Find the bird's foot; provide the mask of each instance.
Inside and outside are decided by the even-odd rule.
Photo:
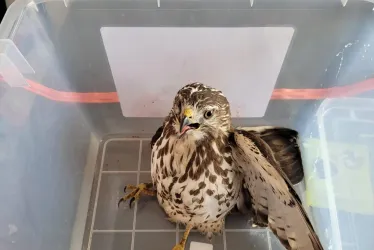
[[[178,243],[180,244],[175,245],[172,250],[184,250],[185,248],[185,247],[189,234],[193,227],[192,225],[188,225],[187,224],[186,229],[180,242]]]
[[[126,192],[126,190],[132,190],[130,193],[122,197],[118,202],[118,208],[122,202],[127,202],[125,201],[130,200],[129,205],[131,209],[131,207],[133,202],[139,200],[141,195],[145,195],[152,196],[156,195],[155,189],[154,191],[153,188],[153,184],[151,183],[142,183],[136,186],[132,185],[126,185],[124,189],[125,194]]]
[[[176,246],[174,246],[172,250],[184,250],[185,248],[185,244],[182,244],[181,243],[177,244]]]

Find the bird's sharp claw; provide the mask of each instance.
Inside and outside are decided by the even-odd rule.
[[[130,200],[129,205],[130,208],[132,208],[132,203],[134,202],[135,198],[136,197],[132,197]]]
[[[120,205],[123,201],[124,203],[124,198],[121,198],[118,202],[117,207],[118,205],[118,209]]]
[[[134,201],[138,201],[142,193],[148,195],[154,195],[153,191],[151,190],[152,186],[147,184],[142,183],[137,186],[131,185],[127,185],[124,187],[124,191],[125,193],[127,189],[132,190],[128,195],[126,195],[119,200],[118,203],[118,207],[119,207],[121,203],[126,201],[130,199],[129,203],[129,207],[132,208],[132,205]]]

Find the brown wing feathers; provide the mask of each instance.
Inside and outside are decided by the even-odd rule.
[[[304,175],[298,141],[298,132],[294,130],[286,128],[279,127],[261,126],[255,127],[245,127],[237,128],[237,132],[244,131],[250,131],[254,133],[262,139],[271,149],[273,155],[276,160],[279,164],[281,168],[285,173],[292,184],[297,184],[303,179]]]
[[[153,146],[160,137],[161,137],[163,130],[164,127],[162,126],[158,128],[156,132],[153,136],[151,140],[151,148],[153,148]]]
[[[233,149],[233,158],[238,163],[245,178],[245,186],[247,187],[252,198],[253,207],[257,215],[267,218],[267,221],[270,228],[287,249],[297,249],[301,250],[318,249],[323,249],[304,210],[296,193],[293,189],[291,182],[280,167],[273,153],[272,148],[259,136],[257,132],[240,130],[233,133],[230,137],[230,142]]]

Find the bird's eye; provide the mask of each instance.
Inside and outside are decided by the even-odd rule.
[[[209,110],[205,112],[204,117],[207,119],[211,118],[213,116],[213,112],[210,110]]]

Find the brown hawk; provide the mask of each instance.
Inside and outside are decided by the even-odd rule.
[[[287,249],[297,250],[323,249],[294,189],[292,183],[298,182],[303,176],[300,153],[297,140],[297,132],[291,129],[274,127],[232,128],[229,102],[221,91],[198,83],[194,83],[185,86],[177,92],[171,111],[152,139],[151,171],[152,183],[141,184],[137,187],[129,186],[133,191],[120,201],[130,199],[130,205],[143,194],[150,195],[156,193],[159,203],[172,221],[186,225],[186,230],[181,242],[172,249],[179,250],[184,249],[190,229],[194,228],[209,237],[222,231],[226,215],[237,205],[241,210],[248,201],[254,213],[254,224],[268,226]]]

